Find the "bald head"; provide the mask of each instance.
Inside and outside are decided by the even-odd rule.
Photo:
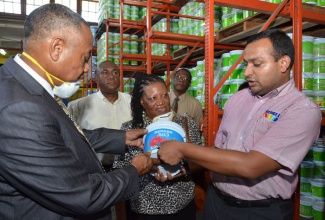
[[[109,60],[106,60],[102,62],[98,65],[97,64],[96,72],[96,76],[100,76],[99,75],[103,69],[107,68],[111,69],[118,70],[118,69],[117,65],[113,62]]]
[[[24,26],[24,45],[28,47],[29,42],[34,42],[40,41],[54,35],[58,33],[66,32],[67,33],[76,31],[81,32],[82,24],[89,26],[87,22],[78,14],[73,11],[67,7],[59,4],[46,4],[34,10],[31,14],[27,16]]]

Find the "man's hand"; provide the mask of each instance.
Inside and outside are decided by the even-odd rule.
[[[135,146],[136,146],[142,149],[143,151],[144,147],[143,142],[143,136],[149,132],[145,129],[134,129],[126,131],[126,145]]]
[[[131,165],[135,166],[138,172],[139,176],[140,176],[149,172],[150,171],[156,172],[158,169],[157,170],[157,166],[160,162],[159,159],[155,158],[150,158],[150,156],[151,152],[147,152],[146,154],[141,153],[134,157],[131,162]]]
[[[171,165],[175,165],[179,163],[180,163],[181,159],[183,159],[183,156],[181,152],[182,146],[180,145],[184,144],[184,143],[176,141],[165,141],[160,143],[160,148],[157,153],[158,154],[158,158],[164,162],[169,164]]]

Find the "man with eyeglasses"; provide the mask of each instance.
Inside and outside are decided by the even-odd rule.
[[[186,69],[181,68],[177,71],[174,76],[172,80],[173,90],[169,93],[171,104],[172,109],[175,110],[175,104],[177,107],[176,109],[178,114],[184,116],[182,115],[187,114],[190,116],[198,123],[202,122],[203,113],[201,103],[196,99],[190,95],[186,93],[191,84],[191,73]],[[177,104],[176,103],[176,98],[180,99],[178,100]]]
[[[73,101],[68,104],[68,107],[73,114],[78,124],[84,129],[88,129],[90,130],[101,127],[115,129],[120,129],[122,124],[123,123],[132,119],[131,114],[131,109],[130,104],[131,100],[131,96],[126,93],[119,92],[120,82],[120,74],[116,64],[108,60],[98,64],[96,71],[96,77],[99,89],[99,91],[88,96]],[[107,172],[111,169],[115,154],[109,154],[97,153],[97,156],[102,163]],[[116,212],[112,208],[112,215],[117,215],[117,219],[124,219],[125,212],[122,205],[116,205]]]

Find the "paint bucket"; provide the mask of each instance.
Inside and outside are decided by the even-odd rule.
[[[305,72],[313,72],[313,70],[314,56],[311,54],[303,54],[302,57],[302,71]]]
[[[321,109],[325,109],[325,91],[313,91],[314,95],[313,94],[313,99],[316,105]]]
[[[313,82],[314,74],[311,72],[303,72],[302,76],[303,74],[302,86],[303,90],[313,90]]]
[[[310,161],[302,161],[300,168],[300,177],[303,178],[308,179],[312,179],[313,177],[314,167],[314,163]]]
[[[250,17],[250,16],[254,15],[254,12],[249,10],[243,10],[243,19]]]
[[[325,73],[325,56],[316,56],[313,62],[313,71],[315,74],[320,73]]]
[[[230,62],[230,55],[231,57],[230,53],[223,53],[221,57],[222,63],[222,67],[229,67],[231,65]]]
[[[317,6],[324,7],[325,7],[325,0],[317,0]]]
[[[315,38],[314,42],[313,51],[314,56],[325,56],[325,38]],[[325,0],[324,1],[324,7],[325,5]]]
[[[324,208],[325,210],[324,202],[320,201],[315,201],[312,206],[313,210],[313,215],[314,219],[312,220],[324,220]]]
[[[325,146],[315,146],[311,149],[313,149],[313,158],[315,162],[325,162]]]
[[[316,91],[325,91],[325,74],[314,74],[313,83],[313,90]]]
[[[202,61],[197,61],[197,66],[198,72],[204,72],[205,70],[205,64],[204,60],[200,60]]]
[[[148,133],[144,137],[144,152],[151,151],[151,158],[157,158],[157,152],[159,148],[161,142],[171,140],[175,140],[181,142],[186,142],[186,135],[184,129],[178,124],[172,121],[174,116],[173,111],[165,114],[158,116],[153,119],[153,123],[147,126]],[[180,165],[174,165],[174,166],[166,164],[162,164],[157,167],[163,172],[166,171],[170,171],[173,176],[180,172],[181,169]]]
[[[314,38],[315,37],[309,36],[302,36],[302,50],[303,54],[313,54]]]
[[[308,152],[304,158],[303,160],[306,161],[313,161],[313,152],[312,147],[310,147]]]
[[[130,13],[131,20],[138,21],[139,19],[139,10],[138,6],[131,6]]]
[[[301,217],[308,218],[312,218],[313,216],[313,210],[312,206],[315,200],[315,199],[311,198],[313,197],[307,196],[301,196],[300,199],[300,208],[299,213]]]
[[[224,94],[232,94],[230,91],[230,85],[231,81],[230,80],[226,80],[224,84],[222,85],[221,89],[221,93]]]
[[[243,10],[239,9],[233,9],[232,12],[232,21],[233,25],[235,23],[237,23],[243,20]]]
[[[215,21],[214,24],[214,32],[219,31],[221,28],[221,23],[219,21]]]
[[[230,54],[230,65],[232,65],[236,62],[243,52],[243,50],[233,50],[229,52]],[[243,61],[241,61],[241,64],[243,64]]]
[[[203,84],[204,86],[205,82],[205,77],[204,72],[198,72],[197,75],[197,86],[199,87],[200,84]]]
[[[221,10],[223,15],[226,14],[231,14],[233,9],[234,8],[228,7],[222,7]]]
[[[325,178],[325,162],[321,161],[314,161],[314,169],[313,176],[316,178]]]
[[[225,104],[230,97],[233,95],[231,94],[222,94],[221,97],[221,109],[224,109]]]
[[[301,177],[300,184],[300,193],[303,195],[311,196],[311,181],[310,179],[302,178]]]
[[[318,200],[324,201],[325,195],[325,179],[317,178],[311,180],[312,197]]]
[[[223,29],[228,27],[233,24],[232,19],[232,14],[223,14],[222,17],[222,27]]]
[[[229,89],[231,94],[233,94],[237,92],[239,87],[240,87],[240,85],[244,83],[246,80],[242,79],[232,79],[234,80],[230,80],[230,82]]]
[[[191,83],[191,87],[196,88],[197,86],[197,76],[193,77],[192,78]]]
[[[196,88],[197,94],[197,96],[205,94],[204,93],[204,84],[198,84]]]
[[[239,64],[233,71],[229,77],[231,79],[238,79],[245,80],[244,74],[245,70],[245,66],[243,64]]]

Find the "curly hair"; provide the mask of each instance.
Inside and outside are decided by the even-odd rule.
[[[132,122],[132,127],[137,128],[142,128],[144,124],[143,120],[142,113],[144,109],[141,104],[141,99],[144,91],[148,85],[159,82],[163,83],[167,88],[165,81],[160,77],[156,75],[152,74],[141,74],[136,77],[133,90],[131,99],[131,103],[132,117],[133,117]]]

